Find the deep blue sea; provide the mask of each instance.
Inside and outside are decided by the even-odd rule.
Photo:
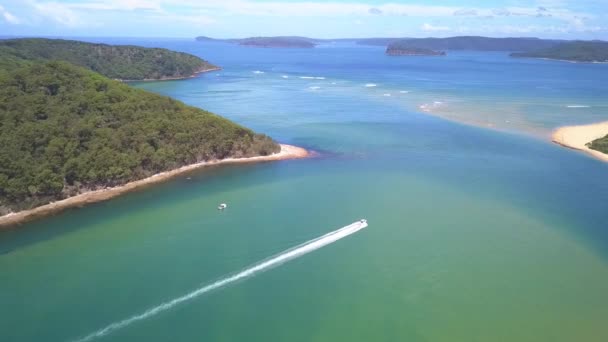
[[[0,234],[0,331],[7,341],[73,341],[77,340],[132,341],[603,341],[608,340],[608,164],[550,143],[548,137],[554,127],[608,120],[608,65],[510,58],[507,53],[449,52],[447,57],[387,57],[382,48],[340,43],[309,49],[262,49],[181,39],[132,39],[93,39],[101,42],[161,47],[192,53],[223,68],[188,80],[136,83],[131,85],[168,96],[221,115],[280,141],[314,150],[319,156],[309,159],[207,169],[106,202],[76,209]],[[169,306],[161,306],[289,248],[366,217],[370,227],[268,271]],[[221,214],[214,208],[225,201],[230,207]]]

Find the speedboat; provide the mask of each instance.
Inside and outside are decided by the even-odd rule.
[[[366,219],[362,219],[361,218],[360,223],[365,224],[367,223],[367,220]]]
[[[218,210],[222,210],[227,208],[227,204],[223,203],[222,203],[218,206]]]

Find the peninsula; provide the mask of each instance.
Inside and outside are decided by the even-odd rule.
[[[406,44],[405,45],[397,43],[391,43],[386,50],[386,54],[390,56],[444,56],[447,54],[443,51],[435,51],[430,49],[410,47]]]
[[[587,125],[571,126],[562,127],[556,130],[552,136],[552,141],[560,145],[587,153],[589,155],[601,160],[608,162],[608,121],[604,122]]]
[[[254,37],[240,40],[239,45],[256,47],[269,48],[313,48],[317,45],[315,43],[308,39],[300,37]]]
[[[442,38],[392,38],[388,37],[364,38],[349,38],[321,39],[297,36],[259,37],[224,39],[219,39],[203,36],[194,38],[200,42],[220,42],[263,47],[301,47],[310,48],[318,44],[351,43],[359,45],[382,46],[389,47],[392,43],[413,48],[441,51],[452,50],[497,51],[524,52],[550,48],[565,42],[565,40],[545,39],[530,37],[514,37],[498,38],[478,36],[458,36]]]
[[[34,38],[16,39],[0,40],[0,69],[9,69],[37,62],[60,60],[84,67],[101,74],[111,79],[135,81],[179,79],[192,77],[203,72],[218,70],[218,67],[194,55],[157,48],[148,48],[126,45],[118,45],[96,44],[70,40]]]
[[[201,42],[221,42],[237,44],[244,46],[266,48],[314,48],[321,40],[304,37],[294,36],[259,37],[252,37],[236,39],[216,39],[204,36],[200,36],[195,38],[196,41]]]
[[[519,57],[538,58],[559,60],[577,62],[608,62],[608,42],[600,41],[574,41],[564,43],[548,48],[526,52],[514,53],[511,54],[512,57]]]
[[[411,48],[417,48],[435,50],[461,50],[484,51],[528,51],[555,46],[563,41],[534,38],[517,37],[507,38],[497,38],[474,36],[455,36],[457,37],[437,38],[404,38],[390,42],[388,46],[405,46]]]
[[[46,204],[37,207],[16,212],[11,212],[0,217],[0,229],[7,228],[23,223],[50,215],[55,214],[70,208],[81,207],[85,205],[103,201],[149,186],[166,181],[179,176],[207,166],[227,164],[254,163],[292,159],[307,158],[311,154],[306,150],[296,146],[281,144],[280,151],[269,155],[248,157],[219,159],[215,160],[203,161],[183,166],[169,171],[161,172],[146,178],[134,181],[121,185],[83,192],[73,196]]]
[[[0,146],[0,216],[0,226],[12,224],[67,208],[106,199],[145,185],[158,182],[187,171],[210,164],[251,162],[305,157],[308,153],[302,149],[278,144],[271,139],[209,112],[186,105],[176,100],[138,89],[78,66],[62,61],[43,62],[27,60],[23,65],[9,70],[0,68]]]

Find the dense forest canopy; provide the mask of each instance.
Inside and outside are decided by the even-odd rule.
[[[134,88],[65,62],[35,63],[0,73],[0,180],[0,214],[13,210],[29,208],[91,189],[122,184],[191,163],[217,158],[265,155],[280,151],[280,147],[268,137],[257,134],[228,120],[169,98]]]
[[[77,41],[54,39],[34,38],[30,39],[16,39],[0,40],[0,68],[12,68],[33,62],[57,60],[66,61],[92,70],[112,79],[133,80],[179,78],[188,77],[203,71],[216,69],[215,66],[193,55],[157,48],[147,48],[135,46],[119,46],[89,43]]]
[[[586,145],[590,148],[607,154],[608,154],[608,135],[605,136],[605,137],[597,139]]]
[[[514,53],[510,56],[517,57],[545,58],[583,62],[608,62],[608,42],[600,41],[574,41],[560,44],[549,48],[523,53]]]

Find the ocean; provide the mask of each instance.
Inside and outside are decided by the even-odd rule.
[[[314,49],[262,49],[181,39],[98,38],[93,41],[163,47],[199,55],[224,69],[187,80],[137,83],[132,86],[169,96],[218,114],[279,140],[318,152],[314,158],[257,164],[210,167],[124,196],[26,224],[19,229],[0,232],[0,336],[3,341],[485,341],[608,341],[608,182],[608,164],[550,143],[547,136],[558,126],[608,120],[608,65],[510,58],[506,52],[451,52],[445,57],[387,57],[381,48],[344,43],[323,45]],[[307,248],[313,239],[365,218],[369,227],[322,241],[324,248]],[[251,276],[232,278],[296,248],[299,256],[264,267]],[[228,209],[219,212],[217,203],[228,203]]]

